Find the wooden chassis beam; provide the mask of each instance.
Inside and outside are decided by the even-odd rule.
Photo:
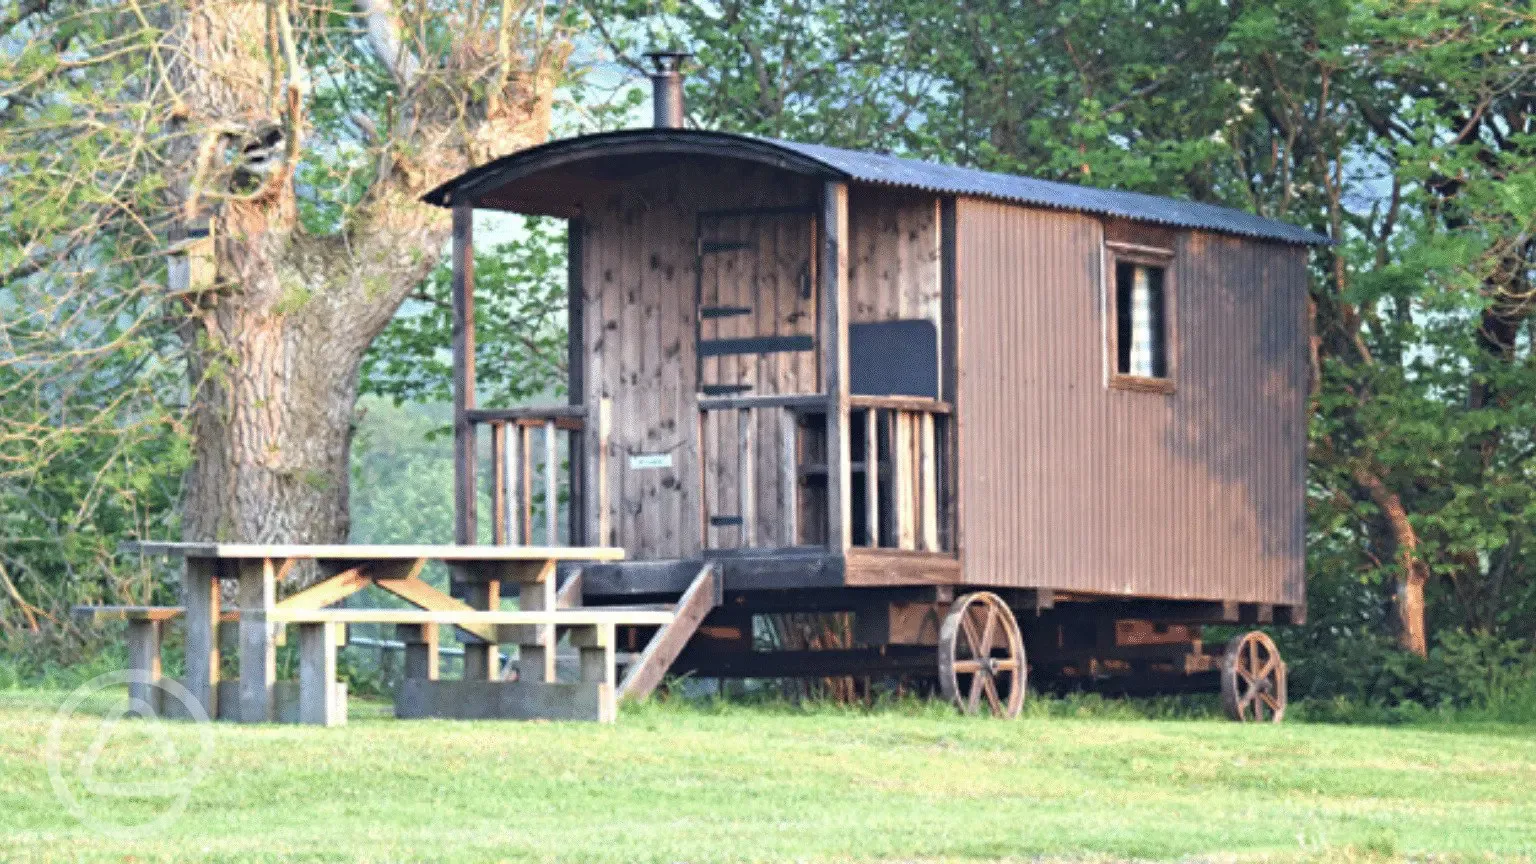
[[[893,646],[881,648],[729,653],[684,652],[672,667],[679,671],[705,677],[752,678],[829,677],[833,676],[896,673],[935,674],[938,667],[936,648],[921,646]]]

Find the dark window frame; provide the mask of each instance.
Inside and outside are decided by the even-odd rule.
[[[1177,334],[1177,289],[1174,264],[1175,255],[1171,249],[1107,239],[1105,261],[1106,338],[1108,385],[1113,389],[1171,395],[1177,391],[1175,383],[1178,369]],[[1119,296],[1118,271],[1121,264],[1159,268],[1162,272],[1162,323],[1164,374],[1156,377],[1121,373],[1119,362]]]

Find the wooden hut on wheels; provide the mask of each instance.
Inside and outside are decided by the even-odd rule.
[[[1229,710],[1239,719],[1277,719],[1284,707],[1284,665],[1269,638],[1255,631],[1214,650],[1202,644],[1201,624],[1296,624],[1303,616],[1307,248],[1327,238],[1287,224],[1207,204],[1037,180],[809,144],[683,128],[679,54],[655,60],[657,126],[553,141],[485,164],[433,190],[425,200],[453,210],[458,543],[476,542],[478,485],[490,475],[496,543],[554,542],[559,514],[533,519],[534,492],[569,484],[568,542],[623,547],[626,561],[581,566],[578,600],[585,605],[702,602],[697,615],[662,632],[626,628],[633,661],[706,676],[927,675],[965,710],[1017,713],[1028,668],[1039,682],[1093,681],[1131,688],[1223,684]],[[569,406],[507,409],[475,402],[473,211],[496,210],[569,219]],[[852,612],[850,638],[838,647],[763,650],[753,637],[753,616],[787,612]],[[703,602],[684,595],[701,572],[718,573],[720,590]],[[481,427],[492,437],[491,469],[476,464]],[[568,480],[552,477],[568,456]]]

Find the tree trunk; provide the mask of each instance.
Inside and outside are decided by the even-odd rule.
[[[1398,644],[1401,649],[1423,657],[1427,656],[1427,638],[1425,620],[1425,598],[1424,593],[1426,580],[1425,567],[1421,560],[1403,564],[1409,570],[1399,581],[1395,602],[1398,620]]]
[[[214,293],[208,306],[184,329],[193,395],[194,462],[187,485],[183,530],[185,539],[273,543],[336,543],[348,541],[349,464],[360,367],[364,352],[406,295],[424,279],[441,256],[448,228],[447,215],[414,201],[392,200],[387,206],[399,208],[371,221],[369,235],[313,237],[272,220],[266,211],[252,207],[227,206],[213,225],[219,281],[239,286],[238,290]]]
[[[464,0],[444,8],[409,7],[456,33],[451,49],[418,40],[424,21],[406,21],[391,0],[364,0],[355,6],[375,57],[395,80],[395,97],[347,115],[371,166],[367,191],[353,196],[316,192],[345,212],[330,233],[310,234],[299,221],[295,176],[304,158],[312,71],[305,66],[303,27],[334,27],[291,12],[291,5],[227,0],[219,3],[193,2],[168,6],[169,77],[176,100],[167,135],[171,202],[184,229],[207,223],[212,239],[212,277],[182,288],[190,311],[182,332],[188,359],[194,461],[187,480],[182,533],[186,540],[279,543],[347,542],[349,463],[361,360],[374,338],[442,257],[451,226],[448,212],[419,202],[422,193],[478,162],[541,140],[548,134],[553,84],[568,55],[558,31],[533,12],[523,19],[507,5]],[[329,141],[310,155],[322,163],[344,149]],[[311,33],[320,46],[337,33]]]
[[[1398,646],[1421,657],[1427,656],[1427,641],[1424,592],[1429,573],[1428,566],[1417,554],[1419,540],[1399,495],[1388,487],[1377,473],[1362,465],[1356,465],[1352,471],[1355,480],[1366,489],[1373,501],[1385,516],[1395,542],[1399,567],[1398,582],[1393,598],[1398,621]]]

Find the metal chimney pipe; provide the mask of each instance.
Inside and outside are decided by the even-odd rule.
[[[676,51],[653,51],[643,55],[652,62],[654,70],[650,75],[653,86],[654,128],[682,129],[684,125],[684,100],[682,66],[684,60],[691,57],[691,53]]]

